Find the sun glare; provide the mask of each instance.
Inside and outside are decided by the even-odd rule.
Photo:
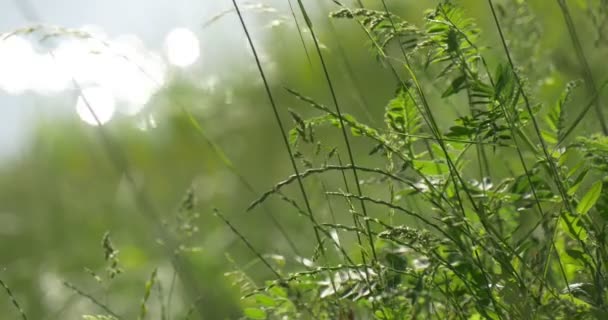
[[[179,67],[187,67],[196,62],[200,55],[200,44],[198,39],[194,33],[188,29],[184,28],[175,28],[166,36],[165,42],[167,58],[170,64]]]
[[[17,36],[9,36],[0,42],[0,88],[11,94],[20,94],[27,90],[30,85],[31,64],[29,62],[34,56],[34,52],[30,43],[24,38]]]
[[[76,106],[76,111],[82,121],[94,126],[110,121],[114,114],[116,107],[116,101],[111,91],[102,87],[91,87],[82,90],[82,92],[78,99]]]
[[[80,87],[87,88],[83,93],[102,123],[109,121],[115,112],[131,116],[137,115],[164,84],[168,64],[160,55],[146,48],[142,40],[134,35],[122,35],[113,39],[108,38],[101,30],[88,37],[72,37],[68,35],[57,37],[57,45],[50,49],[37,50],[39,38],[32,35],[24,36],[18,35],[0,36],[0,91],[15,95],[31,92],[37,94],[57,94],[73,88],[74,80]],[[76,110],[80,118],[89,124],[96,125],[96,121],[81,97],[77,101]],[[184,43],[192,43],[188,35],[179,32],[170,42],[184,48]],[[189,56],[178,56],[177,63],[184,65],[196,60],[191,47]],[[37,31],[42,34],[51,33],[52,29],[43,29]],[[41,47],[45,49],[45,44],[41,42]],[[198,46],[195,54],[198,58]]]

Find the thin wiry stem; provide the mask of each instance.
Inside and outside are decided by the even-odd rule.
[[[293,171],[298,177],[298,184],[304,201],[309,219],[314,224],[316,224],[316,219],[313,213],[308,196],[302,181],[299,177],[299,171],[288,140],[283,123],[280,117],[274,97],[272,93],[258,54],[248,29],[236,0],[231,0],[236,11],[243,30],[252,51],[256,65],[263,82],[267,97],[273,112],[275,120],[277,124],[285,147],[288,154]],[[321,247],[322,254],[325,260],[327,260],[319,232],[316,228],[313,228],[317,244]]]
[[[522,151],[520,148],[516,148],[519,158],[527,178],[530,184],[533,196],[538,209],[542,217],[546,216],[545,215],[542,208],[541,203],[537,195],[536,186],[532,183],[532,179],[530,171],[528,169],[523,157]],[[524,141],[530,144],[530,140],[520,128],[516,126],[515,121],[512,120],[504,104],[505,103],[499,103],[499,107],[500,107],[505,117],[510,129],[512,138],[517,146],[516,133],[523,135]],[[492,87],[495,87],[495,85],[490,72],[483,56],[481,60],[487,75]],[[472,42],[464,32],[461,33],[469,44],[478,51],[477,46]],[[517,98],[513,100],[511,108],[514,108],[522,92],[517,92]],[[536,150],[534,147],[531,149]],[[455,24],[450,21],[450,23]]]
[[[257,257],[279,280],[284,279],[279,272],[272,266],[270,264],[264,257],[261,253],[259,253],[247,238],[235,228],[232,224],[218,209],[214,209],[213,212],[218,217],[232,230],[234,234],[238,236],[242,241]]]
[[[337,97],[328,69],[326,62],[320,48],[319,42],[312,24],[312,22],[306,11],[304,6],[301,0],[297,0],[301,11],[304,16],[307,26],[311,33],[311,36],[315,45],[316,51],[321,63],[326,82],[329,90],[340,121],[343,138],[346,146],[350,162],[354,165],[356,165],[356,163],[344,121],[342,116],[342,112]],[[368,233],[368,238],[370,247],[374,261],[378,261],[375,246],[371,232],[371,228],[368,222],[366,225],[366,229]],[[355,182],[357,192],[361,197],[363,194],[359,181],[358,173],[355,167],[353,166],[352,170]],[[365,216],[368,216],[367,210],[364,201],[360,201],[361,208]]]
[[[107,154],[117,171],[123,174],[129,187],[133,192],[135,196],[135,201],[140,212],[144,216],[153,223],[163,242],[167,244],[166,249],[169,254],[172,254],[177,246],[174,239],[166,232],[160,220],[160,216],[150,200],[141,188],[137,187],[135,180],[131,173],[131,167],[125,153],[120,146],[109,134],[99,119],[95,111],[91,106],[80,85],[76,79],[72,76],[71,81],[82,99],[87,109],[93,117],[97,125],[98,133]],[[185,287],[192,296],[201,296],[199,288],[189,263],[177,257],[171,260],[174,267],[178,273]],[[26,2],[25,6],[19,5],[19,7],[26,18],[30,20],[37,21],[41,20],[34,7],[31,6],[27,0],[20,0],[19,2]],[[198,303],[197,310],[201,315],[205,314],[205,309]],[[51,57],[56,60],[56,58],[53,50],[49,48],[48,52]]]
[[[454,166],[442,140],[443,138],[438,128],[427,101],[425,95],[420,86],[414,73],[407,60],[402,63],[414,82],[416,90],[422,101],[423,107],[416,103],[416,107],[425,123],[430,128],[431,132],[436,138],[445,155],[449,165]],[[376,50],[383,59],[389,59],[389,57],[384,51],[382,47],[370,33],[370,31],[364,26],[362,22],[357,19],[356,21],[359,23]],[[391,63],[387,63],[388,66],[396,79],[404,89],[409,87]],[[429,181],[427,176],[418,172],[417,172],[421,177],[430,187],[434,191],[443,196],[445,195],[438,191],[434,185]],[[409,89],[405,91],[412,100],[416,100],[413,93]],[[456,192],[459,199],[460,211],[464,212],[463,205],[457,192]],[[340,6],[344,8],[342,4],[337,1],[333,1]],[[454,206],[451,201],[447,201],[448,205]],[[430,149],[430,148],[427,144],[427,148]],[[395,154],[400,155],[400,153]]]
[[[267,79],[259,58],[258,54],[248,30],[236,0],[232,0],[234,6],[251,49],[261,78],[274,115],[282,137],[287,152],[288,152],[293,171],[299,176],[299,170],[295,161],[288,139],[286,135],[284,126],[279,114],[277,105],[276,104]],[[314,219],[308,196],[303,184],[300,179],[299,186],[305,203],[310,215]]]
[[[340,170],[341,176],[347,192],[350,193],[350,190],[347,178],[344,170]],[[357,243],[363,249],[363,243],[362,238],[360,233],[356,233]],[[367,265],[367,259],[366,255],[363,250],[360,250],[360,255],[363,263]],[[353,215],[353,222],[355,226],[360,227],[361,224],[357,217]],[[349,199],[345,199],[348,205],[350,210],[355,211],[351,201]],[[337,153],[337,157],[339,165],[343,167],[343,162],[341,158],[339,153]],[[324,196],[329,197],[326,192]],[[365,278],[369,281],[369,277]],[[368,276],[367,272],[365,276]]]
[[[372,135],[365,134],[365,136],[380,144],[389,151],[393,153],[406,163],[409,163],[412,159],[408,158],[388,144],[382,137],[377,134],[370,134]],[[294,90],[288,89],[287,90],[299,99],[308,103],[313,107],[329,114],[337,118],[340,118],[338,114],[324,106],[317,103],[313,100],[300,94]],[[446,196],[444,192],[438,191],[436,187],[429,179],[429,177],[413,167],[416,174],[435,192],[450,206],[454,206],[453,205]],[[341,119],[351,127],[364,131],[364,128],[360,127],[358,123],[342,116]],[[440,136],[437,140],[443,139]]]
[[[93,117],[97,125],[99,135],[104,145],[108,155],[118,171],[123,173],[129,186],[134,192],[136,196],[136,202],[142,213],[155,223],[159,231],[164,242],[169,244],[167,251],[173,253],[173,248],[177,247],[170,238],[163,228],[158,215],[152,204],[144,193],[136,185],[135,180],[132,176],[129,163],[121,148],[109,135],[105,130],[95,111],[91,106],[85,95],[82,94],[82,89],[76,79],[72,79],[73,84],[82,98],[86,107]],[[177,103],[185,114],[192,125],[223,163],[239,180],[252,194],[258,194],[253,187],[235,167],[232,163],[219,147],[207,136],[200,124],[187,109],[181,103]],[[192,295],[201,296],[200,290],[197,286],[190,267],[186,265],[188,263],[177,257],[171,260],[181,279]],[[287,232],[272,213],[266,207],[264,211],[273,224],[286,240],[293,251],[297,254],[298,252],[297,248]],[[27,6],[28,11],[23,14],[29,19],[38,20],[38,16],[33,7]],[[158,83],[158,80],[147,73],[143,68],[127,58],[122,57],[135,64],[140,71],[154,82]],[[197,303],[196,307],[200,315],[204,314],[200,304]],[[48,50],[51,57],[55,58],[53,50]]]
[[[236,167],[218,144],[213,141],[205,131],[201,124],[181,101],[172,97],[169,97],[172,103],[178,106],[184,114],[194,129],[227,169],[229,170],[250,193],[256,196],[259,194],[252,185]],[[273,212],[269,208],[265,206],[264,213],[273,225],[283,236],[294,253],[299,254],[297,247],[284,227],[280,223]],[[160,87],[164,86],[164,84],[145,70],[142,66],[125,55],[116,53],[116,56],[123,59],[134,66],[146,77],[156,85]],[[31,20],[39,20],[38,15],[34,8],[27,3],[27,0],[23,0],[18,2],[24,16]],[[105,41],[97,39],[101,44],[107,48],[112,46]],[[86,36],[92,38],[96,38],[92,35],[88,34]],[[224,13],[229,13],[235,10],[229,10]],[[96,118],[95,112],[92,112],[94,118]],[[51,50],[51,56],[53,51]]]
[[[311,59],[304,39],[302,30],[300,26],[300,24],[296,16],[291,0],[287,0],[290,10],[292,16],[300,39],[301,44],[306,56],[308,62],[311,69],[313,68],[313,64]]]
[[[433,134],[437,137],[437,141],[442,151],[450,169],[449,171],[455,191],[455,195],[462,215],[465,216],[465,211],[464,204],[459,191],[458,182],[462,183],[465,192],[469,198],[476,212],[479,212],[475,203],[472,199],[471,195],[465,186],[463,180],[450,156],[435,119],[433,115],[429,104],[425,94],[420,85],[410,63],[404,48],[400,45],[399,47],[403,55],[405,61],[403,65],[412,79],[419,97],[420,97],[422,104],[422,108],[416,104],[417,108]],[[387,13],[394,30],[397,30],[391,14],[388,9],[386,2],[382,0],[382,3]],[[374,41],[372,41],[382,55],[386,57],[386,55],[380,46]],[[393,69],[394,74],[402,84],[404,88],[406,87],[404,82],[400,77],[397,72]],[[430,154],[433,155],[432,150],[428,144],[428,141],[425,141]],[[410,89],[406,90],[406,91],[409,96],[414,99]],[[367,30],[366,31],[371,40],[373,39]],[[468,224],[464,227],[469,228]],[[483,222],[483,218],[479,220]]]
[[[598,88],[592,74],[587,58],[586,58],[571,15],[565,0],[556,0],[560,8],[572,42],[578,59],[583,71],[583,76],[588,88],[594,96],[599,95]],[[596,115],[604,135],[608,135],[608,126],[602,110],[599,99],[596,99],[594,104]]]
[[[466,194],[471,198],[471,196],[464,184],[462,179],[445,146],[445,142],[442,137],[435,119],[432,113],[425,94],[418,82],[412,68],[408,57],[402,45],[398,45],[401,51],[405,62],[404,66],[412,78],[427,115],[428,115],[428,123],[431,130],[438,138],[437,142],[442,150],[450,168],[450,177],[452,178],[455,190],[455,194],[457,198],[463,214],[464,216],[464,206],[459,193],[458,182],[463,183],[463,188]],[[385,1],[381,0],[382,3],[393,29],[397,31],[397,29],[391,14]],[[429,145],[427,147],[432,155],[432,150]],[[476,206],[475,202],[471,200],[471,204],[475,207]],[[407,90],[409,95],[411,93]]]
[[[218,209],[214,208],[214,215],[220,218],[243,243],[247,246],[249,250],[255,254],[259,261],[261,261],[275,276],[282,285],[288,285],[289,281],[284,278],[268,261],[251,243],[229,220],[221,213]],[[314,313],[308,306],[304,305],[304,306],[309,313],[314,316]]]
[[[112,316],[119,320],[122,319],[119,315],[112,310],[106,305],[97,300],[96,298],[89,294],[81,290],[70,283],[68,282],[63,282],[63,285],[68,288],[72,290],[77,294],[85,298],[106,312]]]
[[[496,13],[492,0],[488,0],[488,2],[496,27],[498,31],[505,54],[507,58],[525,104],[527,110],[531,117],[535,132],[539,138],[545,158],[547,161],[552,175],[563,200],[568,211],[574,213],[565,189],[561,180],[559,177],[559,172],[556,167],[554,162],[549,154],[548,149],[544,140],[542,137],[539,125],[532,110],[529,99],[523,89],[523,85],[519,76],[515,71],[515,67]],[[589,253],[588,249],[584,242],[579,238],[578,240],[586,253]],[[567,276],[563,273],[563,277],[569,292],[570,290],[569,282]],[[562,262],[558,254],[556,258],[561,269],[563,270]],[[554,241],[551,247],[555,247]],[[558,215],[558,222],[561,215]]]
[[[343,45],[341,39],[342,38],[338,33],[332,20],[330,19],[327,24],[329,30],[333,36],[333,41],[338,49],[339,59],[346,73],[347,78],[351,83],[354,90],[353,94],[360,103],[358,104],[369,122],[373,124],[377,123],[370,112],[370,105],[365,96],[363,89],[356,78],[353,66],[350,61],[350,58]],[[318,2],[321,7],[323,12],[328,11],[326,7],[326,0],[318,0]]]
[[[568,128],[561,137],[560,144],[564,142],[567,137],[571,134],[582,121],[588,112],[593,106],[600,97],[600,93],[608,84],[608,80],[605,80],[599,88],[597,93],[595,93],[588,103],[584,106],[579,114]]]
[[[412,77],[415,83],[425,108],[425,112],[420,111],[423,115],[427,115],[429,118],[424,117],[432,132],[439,137],[441,137],[437,128],[437,126],[428,106],[426,99],[407,60],[407,56],[405,55],[406,60],[404,65]],[[443,138],[438,138],[439,145],[442,147],[451,170],[450,171],[456,187],[458,186],[458,182],[462,183],[465,192],[469,198],[475,212],[480,212],[476,204],[473,200],[472,196],[464,185],[461,175],[458,173],[457,169],[452,161],[450,156],[445,151]],[[498,241],[505,245],[504,239],[500,237],[498,232],[494,229],[492,225],[485,221],[485,217],[479,217],[484,219],[481,221],[486,229],[497,238],[493,241],[499,240]],[[382,56],[387,57],[383,52],[382,48],[379,47],[368,32],[368,35],[372,41],[377,47]],[[462,212],[464,210],[462,201],[459,196],[458,191],[455,192]],[[517,255],[518,259],[522,258],[509,247],[509,250]]]
[[[27,320],[28,319],[24,311],[20,305],[10,289],[5,283],[4,281],[0,279],[0,286],[2,286],[6,292],[14,307],[16,308],[20,315],[23,320]]]
[[[173,253],[177,247],[175,241],[166,231],[160,221],[160,216],[145,193],[139,188],[138,188],[134,178],[131,173],[131,168],[127,158],[124,152],[116,142],[109,136],[94,110],[84,94],[82,89],[76,79],[72,78],[73,85],[78,91],[84,103],[96,122],[99,135],[109,157],[118,172],[122,172],[130,188],[134,191],[137,205],[144,216],[154,223],[164,243],[168,244],[166,248],[167,252]],[[200,289],[194,279],[193,272],[187,262],[184,261],[178,257],[174,257],[171,261],[191,294],[200,296]],[[204,314],[203,307],[199,305],[198,311]],[[50,52],[51,56],[54,57],[54,53]]]
[[[270,190],[266,192],[259,198],[250,204],[247,210],[251,210],[266,199],[267,197],[276,192],[283,187],[297,180],[299,176],[295,175],[292,175],[283,181],[277,184]],[[318,168],[312,168],[302,172],[301,171],[300,178],[305,178],[310,175],[323,172],[335,170],[342,171],[348,170],[352,170],[352,165],[328,165]],[[415,188],[419,191],[412,182],[405,180],[405,179],[387,172],[380,169],[357,166],[357,170],[365,172],[370,172],[382,174],[395,180],[406,184]]]
[[[218,145],[208,137],[201,124],[199,123],[185,106],[178,104],[186,115],[191,124],[195,130],[203,139],[212,150],[231,173],[234,174],[241,183],[253,195],[258,196],[259,194],[252,185],[236,168],[233,163]],[[297,247],[287,231],[280,223],[273,212],[268,207],[264,207],[264,212],[272,224],[281,234],[295,254],[299,254]]]

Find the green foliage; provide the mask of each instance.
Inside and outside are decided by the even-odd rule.
[[[602,135],[594,135],[590,137],[579,137],[577,146],[581,151],[585,158],[593,168],[603,172],[608,172],[608,138]]]
[[[362,31],[382,68],[391,70],[393,94],[375,107],[384,122],[363,121],[357,113],[338,110],[333,84],[334,78],[322,59],[328,52],[317,51],[331,88],[333,106],[293,89],[287,89],[291,109],[280,109],[290,116],[294,127],[280,134],[285,140],[295,172],[260,194],[239,174],[238,178],[256,198],[234,221],[215,209],[216,222],[202,213],[221,200],[208,196],[200,209],[194,187],[190,187],[174,212],[159,219],[158,233],[153,235],[171,263],[168,284],[162,268],[155,268],[145,282],[140,302],[135,299],[119,304],[108,296],[130,270],[106,231],[102,240],[106,274],[101,276],[91,269],[84,269],[102,290],[86,291],[67,282],[63,285],[106,315],[83,315],[86,320],[122,319],[123,313],[142,320],[160,315],[160,319],[193,318],[211,302],[231,298],[215,287],[200,293],[193,284],[205,252],[218,250],[229,266],[224,278],[241,294],[237,313],[222,317],[249,319],[601,319],[608,317],[608,298],[605,291],[608,274],[608,137],[579,129],[581,118],[569,119],[577,113],[577,80],[568,82],[555,103],[544,104],[542,78],[554,78],[536,42],[543,37],[534,14],[525,1],[509,0],[497,5],[498,39],[507,53],[491,47],[482,36],[495,34],[478,24],[456,1],[443,0],[433,9],[426,11],[420,26],[392,12],[382,0],[383,10],[341,7],[329,17],[350,21]],[[253,210],[265,210],[278,207],[294,226],[284,233],[279,222],[260,219]],[[301,1],[297,3],[308,29],[297,29],[305,48],[304,34],[310,33],[319,47],[312,25],[317,23]],[[222,222],[232,233],[219,229],[200,232],[200,227]],[[7,286],[0,282],[24,319],[26,315]],[[235,192],[223,204],[250,198]],[[593,25],[600,30],[604,25],[602,17],[593,14]],[[533,40],[517,38],[517,27],[527,31]],[[575,139],[568,136],[575,128],[585,133]],[[222,154],[223,164],[235,173],[232,163]],[[273,87],[266,91],[274,107]],[[170,310],[177,298],[184,306]],[[584,8],[596,7],[605,5],[588,2]],[[301,192],[292,196],[290,187],[298,187]],[[199,134],[202,127],[189,115]],[[264,238],[272,243],[258,248]],[[267,152],[260,146],[254,146],[257,153]],[[286,239],[279,241],[274,228]],[[222,188],[206,184],[202,188]],[[275,119],[282,129],[281,117]],[[309,95],[323,97],[317,91]]]
[[[581,82],[574,81],[569,83],[556,104],[549,111],[545,118],[545,121],[548,127],[548,130],[543,131],[543,137],[549,144],[556,145],[561,143],[564,136],[566,114],[567,104],[570,99],[572,93]]]
[[[363,8],[355,9],[344,8],[330,14],[330,18],[347,19],[356,19],[362,26],[370,36],[370,40],[373,48],[381,51],[386,50],[391,42],[397,42],[399,46],[404,47],[409,50],[415,50],[421,40],[422,33],[413,25],[403,20],[399,17],[391,13],[366,9]],[[378,59],[382,56],[381,52],[378,52]]]
[[[421,118],[416,107],[416,102],[409,93],[410,88],[399,88],[394,99],[390,100],[386,107],[385,116],[385,121],[388,127],[396,133],[407,137],[408,136],[415,135],[419,130],[421,126]]]
[[[307,120],[291,109],[296,126],[290,133],[292,145],[297,141],[321,144],[321,136],[313,134],[315,128],[328,124],[340,127],[341,119],[355,137],[363,137],[374,145],[370,157],[379,154],[387,169],[356,168],[368,175],[366,184],[377,183],[380,190],[389,180],[388,193],[380,193],[384,199],[340,191],[325,191],[326,195],[344,199],[349,205],[349,214],[354,216],[353,224],[327,223],[315,226],[327,233],[334,229],[342,237],[349,235],[373,238],[376,255],[369,255],[372,248],[361,244],[350,250],[334,238],[339,264],[311,259],[320,265],[309,265],[307,271],[282,274],[281,278],[245,295],[248,307],[245,315],[251,318],[278,318],[282,316],[339,319],[357,316],[384,319],[423,318],[503,319],[508,318],[563,319],[587,319],[608,314],[602,281],[605,274],[605,208],[608,201],[603,194],[604,181],[591,182],[591,170],[604,171],[608,168],[604,154],[608,144],[602,136],[582,137],[573,143],[566,140],[566,122],[571,94],[579,82],[570,82],[556,103],[546,110],[530,103],[531,89],[510,61],[499,62],[492,73],[478,43],[480,30],[461,8],[450,1],[444,1],[425,15],[425,29],[419,29],[394,14],[364,9],[339,9],[332,17],[356,20],[365,31],[379,57],[386,61],[399,60],[388,53],[388,44],[394,41],[405,52],[404,66],[412,79],[398,79],[401,84],[394,97],[386,105],[384,116],[385,128],[374,128],[345,113],[341,116],[316,101],[293,90],[289,92],[322,114]],[[447,131],[441,131],[435,124],[435,109],[428,108],[426,95],[418,81],[420,72],[434,72],[434,76],[449,84],[439,95],[442,100],[454,99],[465,91],[470,114],[457,117]],[[516,148],[523,169],[501,179],[469,177],[467,155],[474,146],[479,164],[490,175],[509,149]],[[320,177],[333,169],[347,170],[349,166],[327,164],[302,173],[301,178]],[[293,176],[277,185],[252,204],[251,209],[296,180]],[[374,207],[374,217],[362,213],[352,204],[355,199]],[[404,225],[394,224],[395,213],[403,214]],[[280,307],[286,296],[291,301],[289,312]],[[545,125],[539,131],[536,119],[542,117]],[[372,225],[371,232],[363,227],[363,221]],[[282,296],[271,294],[280,287]],[[536,145],[534,139],[542,139],[545,143]],[[489,146],[494,152],[490,155],[485,151]],[[389,221],[385,220],[386,212],[391,212]],[[284,292],[299,292],[294,297]],[[431,67],[441,66],[435,73]],[[524,150],[533,156],[524,157]],[[329,246],[326,240],[320,246]]]
[[[595,206],[602,192],[602,185],[603,185],[602,181],[598,181],[593,184],[591,188],[582,198],[577,206],[576,211],[580,214],[586,214],[589,210]]]

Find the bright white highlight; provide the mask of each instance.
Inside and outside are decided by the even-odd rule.
[[[116,101],[111,91],[102,87],[91,87],[82,90],[81,96],[79,96],[76,106],[76,111],[80,118],[82,120],[88,124],[95,126],[106,123],[106,122],[110,121],[114,114],[116,106]],[[93,114],[91,111],[92,108]]]
[[[200,42],[194,33],[188,29],[184,28],[175,28],[167,36],[165,40],[166,52],[169,63],[179,67],[187,67],[193,64],[200,57]]]
[[[158,90],[163,85],[166,72],[166,66],[159,55],[145,51],[144,45],[140,39],[133,35],[126,35],[116,39],[113,46],[114,54],[108,58],[108,68],[104,86],[110,88],[113,92],[120,104],[119,112],[128,115],[134,115],[138,113],[142,110],[149,100]]]
[[[11,36],[0,42],[0,87],[10,94],[19,94],[29,88],[31,78],[30,74],[31,68],[30,61],[34,56],[34,52],[30,43],[21,37],[15,36]]]
[[[136,35],[125,35],[112,39],[94,26],[81,29],[65,34],[52,27],[40,27],[34,32],[24,35],[16,35],[0,34],[0,91],[15,95],[30,92],[41,94],[54,94],[74,89],[74,80],[81,88],[87,88],[85,95],[94,108],[102,123],[109,121],[116,112],[131,116],[139,113],[164,84],[167,72],[166,62],[157,54],[147,49],[141,40]],[[76,107],[78,114],[82,120],[95,126],[96,122],[80,98]],[[45,42],[40,43],[42,48],[34,50],[32,44],[50,34],[56,44],[49,48]],[[86,33],[85,29],[92,30],[94,34]]]

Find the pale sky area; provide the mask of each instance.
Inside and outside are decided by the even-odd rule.
[[[228,59],[235,54],[243,54],[247,47],[235,14],[229,14],[203,29],[206,22],[232,7],[230,1],[205,0],[0,0],[0,161],[19,154],[38,121],[58,116],[77,116],[85,123],[93,125],[110,121],[115,114],[136,115],[173,72],[192,72],[198,75],[220,73],[221,59]],[[77,36],[47,37],[59,31],[56,26],[93,34],[94,40]],[[264,9],[246,1],[238,1],[246,7],[263,13]],[[24,27],[44,25],[31,33],[23,32]],[[94,109],[97,119],[91,114],[89,106]],[[21,33],[11,33],[21,28]]]

